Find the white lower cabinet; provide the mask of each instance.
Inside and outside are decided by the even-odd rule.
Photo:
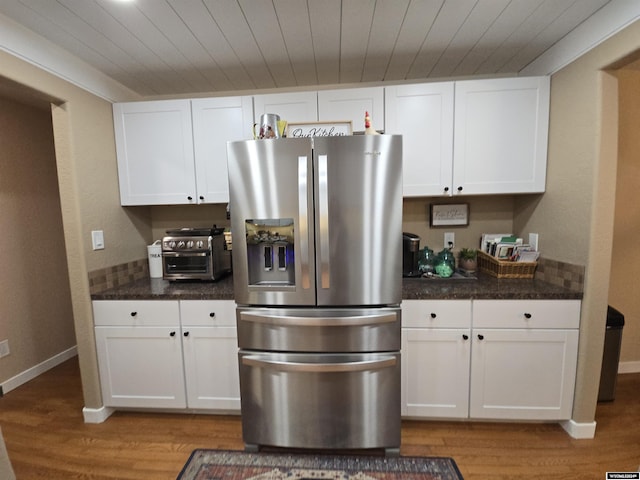
[[[429,417],[525,420],[563,420],[571,418],[577,359],[580,300],[467,300],[469,317],[465,317],[461,301],[408,300],[403,302],[403,340],[402,347],[403,369],[403,391],[402,414],[409,417]],[[454,314],[445,315],[447,310],[439,304],[451,303]]]
[[[471,369],[470,418],[542,420],[565,420],[571,418],[576,376],[580,307],[580,300],[475,300],[473,304],[472,356]]]
[[[178,326],[172,327],[121,327],[105,326],[95,328],[96,341],[98,353],[100,376],[104,405],[114,407],[186,408],[186,402],[182,364],[182,352]]]
[[[402,414],[411,417],[430,417],[463,418],[468,416],[471,309],[471,300],[407,300],[402,303]]]
[[[96,345],[104,406],[123,407],[185,408],[186,404],[178,301],[93,301]]]
[[[196,409],[239,411],[240,407],[235,320],[235,303],[231,301],[195,301],[147,300],[139,301],[93,301],[96,345],[104,406],[110,407]]]
[[[417,328],[403,329],[402,359],[403,363],[403,402],[403,415],[408,416],[425,417],[464,418],[468,416],[469,389],[470,333],[468,329]]]
[[[235,317],[235,303],[231,301],[206,300],[193,300],[189,301],[180,301],[185,376],[188,406],[195,409],[240,410],[240,399],[237,336]]]

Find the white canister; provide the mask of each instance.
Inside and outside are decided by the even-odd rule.
[[[162,260],[162,256],[161,241],[157,240],[152,244],[147,246],[148,252],[149,272],[151,278],[163,278]]]

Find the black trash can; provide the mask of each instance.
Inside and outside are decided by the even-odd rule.
[[[621,343],[624,324],[624,315],[613,307],[608,306],[605,338],[601,374],[599,388],[598,401],[610,401],[614,400]]]

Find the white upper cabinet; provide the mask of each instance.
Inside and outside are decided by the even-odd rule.
[[[259,95],[254,97],[255,115],[255,122],[259,122],[261,114],[272,113],[279,115],[281,119],[292,123],[350,121],[354,132],[363,132],[365,112],[369,111],[375,130],[384,130],[384,87],[372,87],[370,88],[357,88],[304,92],[283,93]]]
[[[121,205],[182,204],[197,203],[196,191],[190,101],[186,100],[119,103],[113,105],[114,123],[121,201]]]
[[[385,98],[386,134],[403,134],[403,196],[433,196],[450,194],[451,189],[453,158],[453,130],[454,82],[443,82],[385,87]]]
[[[228,203],[226,141],[252,139],[253,111],[252,98],[239,96],[203,99],[138,102],[113,104],[121,205],[154,205],[220,203]]]
[[[550,85],[548,76],[417,84],[385,87],[386,133],[403,134],[403,196],[440,196],[545,192]]]
[[[355,88],[335,90],[318,91],[318,121],[324,122],[343,121],[351,121],[353,132],[364,132],[364,122],[365,112],[369,112],[373,128],[380,131],[385,131],[384,104],[384,89],[380,87],[372,87],[368,88]]]
[[[248,96],[228,97],[197,99],[191,101],[193,121],[193,139],[198,203],[225,203],[229,201],[227,158],[227,141],[247,140],[252,138],[253,113],[252,98]]]
[[[550,86],[549,77],[523,77],[502,79],[461,81],[455,83],[455,124],[453,174],[453,194],[523,193],[545,192]]]
[[[254,108],[255,112],[254,121],[259,123],[261,114],[271,113],[279,115],[280,119],[290,122],[316,122],[318,117],[317,93],[313,91],[311,92],[303,92],[283,93],[259,95],[254,96]]]
[[[365,112],[369,112],[375,129],[386,133],[403,135],[403,196],[447,196],[493,194],[537,193],[545,191],[550,87],[549,77],[510,78],[314,91],[186,100],[170,100],[113,104],[113,108],[121,201],[121,205],[155,205],[213,203],[228,202],[226,142],[253,138],[253,124],[259,122],[262,114],[273,113],[289,123],[352,121],[353,132],[363,132]]]

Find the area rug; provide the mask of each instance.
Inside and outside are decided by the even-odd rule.
[[[209,450],[199,449],[193,451],[188,461],[178,476],[177,480],[319,480],[459,480],[463,478],[454,460],[446,457],[395,457],[348,455],[313,455],[309,454],[249,453],[237,451]]]

